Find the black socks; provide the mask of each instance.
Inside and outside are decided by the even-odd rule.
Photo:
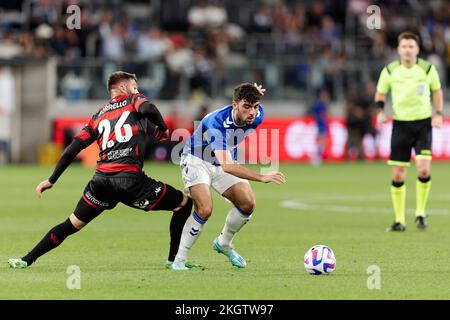
[[[397,188],[398,188],[404,185],[404,184],[403,180],[402,182],[398,182],[392,181],[392,186],[396,187]]]
[[[426,183],[431,180],[431,176],[429,176],[425,178],[418,177],[418,180],[423,183]]]
[[[60,224],[52,228],[32,250],[27,255],[22,258],[22,260],[27,262],[28,266],[29,266],[37,259],[44,254],[58,246],[70,235],[77,232],[79,230],[74,227],[69,218],[67,220]]]

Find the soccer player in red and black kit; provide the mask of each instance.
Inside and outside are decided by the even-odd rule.
[[[139,93],[137,89],[137,80],[136,75],[120,71],[110,74],[107,83],[107,87],[112,99],[100,108],[92,117],[88,123],[75,137],[71,144],[66,148],[49,179],[42,182],[35,188],[39,198],[45,190],[52,188],[65,169],[69,166],[79,152],[96,141],[100,147],[99,158],[94,176],[87,185],[74,211],[67,220],[52,228],[30,252],[20,259],[9,259],[8,264],[14,268],[24,268],[28,267],[44,254],[60,245],[67,237],[77,232],[105,210],[112,209],[120,202],[131,207],[147,211],[156,210],[174,211],[170,224],[170,242],[169,257],[166,266],[170,265],[176,255],[185,222],[191,213],[192,205],[192,200],[180,191],[162,182],[151,179],[142,171],[145,149],[146,118],[156,126],[155,137],[159,140],[167,139],[169,135],[167,127],[158,109],[144,95]],[[190,262],[190,267],[200,266]]]

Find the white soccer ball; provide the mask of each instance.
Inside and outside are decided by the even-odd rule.
[[[336,259],[334,254],[332,250],[328,246],[322,245],[315,245],[307,251],[304,257],[304,266],[308,273],[315,275],[328,274],[334,271],[336,264]]]

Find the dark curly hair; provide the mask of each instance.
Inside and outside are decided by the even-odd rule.
[[[261,93],[258,90],[253,84],[249,83],[243,83],[234,88],[233,100],[236,101],[245,100],[249,102],[250,103],[254,103],[260,101],[262,97]]]

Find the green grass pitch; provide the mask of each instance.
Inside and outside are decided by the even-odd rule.
[[[386,233],[385,228],[393,222],[389,192],[390,169],[386,164],[329,164],[318,167],[298,164],[285,164],[280,167],[287,177],[287,184],[281,185],[252,183],[257,199],[257,207],[253,218],[241,231],[235,239],[236,249],[247,259],[248,267],[242,270],[234,269],[225,257],[212,251],[212,242],[221,229],[230,205],[214,194],[214,211],[190,255],[191,259],[205,265],[208,269],[177,272],[164,269],[169,242],[168,227],[171,214],[164,212],[147,213],[120,205],[113,210],[105,212],[82,231],[68,238],[61,246],[42,257],[30,269],[14,270],[8,267],[7,258],[21,257],[52,227],[66,219],[72,211],[93,171],[77,165],[70,166],[53,189],[46,192],[41,200],[34,193],[35,185],[50,175],[52,168],[32,166],[0,166],[0,299],[446,299],[450,298],[450,163],[433,163],[433,183],[429,201],[429,230],[422,232],[416,229],[414,223],[415,191],[415,168],[411,166],[407,181],[407,231],[403,233]],[[334,250],[337,260],[336,270],[329,276],[310,276],[303,268],[303,256],[307,249],[316,244],[326,244]],[[178,188],[182,187],[179,166],[146,162],[146,173]],[[69,265],[77,265],[81,271],[81,290],[69,290],[66,285]],[[369,290],[367,268],[372,265],[380,267],[381,289]]]

